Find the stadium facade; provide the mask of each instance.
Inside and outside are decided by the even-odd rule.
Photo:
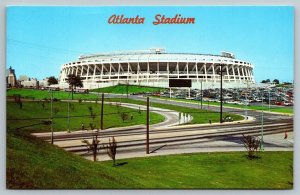
[[[68,74],[74,74],[79,75],[83,78],[84,89],[90,89],[99,88],[121,84],[125,84],[146,86],[165,87],[169,87],[169,79],[192,79],[192,88],[200,88],[201,84],[203,88],[218,88],[221,79],[220,70],[223,74],[223,87],[228,88],[244,87],[255,83],[253,72],[254,66],[248,62],[236,59],[233,53],[225,52],[221,52],[221,55],[182,53],[166,53],[164,49],[157,49],[105,53],[90,55],[80,56],[78,60],[71,62],[62,65],[59,78],[59,87],[64,88],[68,87],[66,79]]]

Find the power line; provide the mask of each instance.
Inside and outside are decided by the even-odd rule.
[[[44,45],[33,43],[26,42],[18,40],[7,38],[8,44],[23,45],[27,47],[33,47],[41,49],[48,49],[57,51],[58,50],[71,53],[76,54],[91,54],[86,52],[80,51],[72,50],[60,48],[52,47]]]

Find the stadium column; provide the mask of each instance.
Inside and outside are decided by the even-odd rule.
[[[86,80],[88,80],[89,73],[89,69],[90,65],[86,65],[89,67],[87,69]]]
[[[251,77],[251,73],[250,68],[247,68],[248,76],[248,80],[252,80]]]
[[[238,76],[239,82],[241,82],[241,78],[240,69],[241,68],[237,67],[238,72]]]
[[[83,74],[83,65],[81,65],[81,72],[80,76],[84,75]]]
[[[195,64],[196,72],[197,82],[199,82],[199,78],[198,69],[198,63],[195,59]],[[201,80],[201,82],[202,82],[202,81]]]
[[[149,62],[149,57],[148,55],[147,68],[147,85],[149,82],[150,72],[150,68],[149,65],[150,67]]]
[[[179,62],[177,58],[176,70],[177,68],[177,77],[178,79],[180,74],[179,71]]]
[[[110,62],[109,66],[110,64],[109,69],[109,80],[111,80],[111,76],[112,68],[112,64]]]
[[[104,68],[104,64],[102,62],[101,67],[101,81],[103,78],[103,74]]]
[[[128,67],[127,74],[127,86],[129,82],[129,71],[130,67],[129,60],[127,57],[127,65],[128,63],[127,69]]]
[[[242,70],[243,79],[245,80],[245,76],[244,69],[242,66],[241,70]]]
[[[137,83],[139,83],[140,69],[140,62],[139,64],[140,59],[139,61],[140,56],[138,56],[137,70]]]
[[[77,66],[76,71],[75,75],[76,74],[77,77],[78,71],[78,67],[80,66]]]
[[[216,82],[216,78],[215,73],[214,63],[213,62],[211,66],[213,71],[213,75],[214,81],[212,82]]]
[[[234,79],[235,83],[236,81],[236,77],[234,68],[234,64],[233,63],[231,67]],[[239,72],[238,73],[239,75]]]
[[[188,69],[189,69],[188,65],[188,61],[187,59],[185,70],[186,68],[186,77],[189,78],[189,74]]]
[[[228,64],[226,64],[226,68],[227,76],[227,81],[230,82],[231,80],[231,78],[229,74]]]
[[[250,77],[249,73],[249,70],[247,66],[245,69],[246,71],[247,79],[248,81]]]
[[[168,58],[167,65],[167,69],[168,81],[170,77],[169,63],[169,59]]]
[[[120,59],[118,62],[118,82],[119,84],[120,76],[120,72],[121,68]]]
[[[159,66],[159,59],[157,62],[157,82],[159,79],[159,73],[160,75],[159,69],[160,71]]]
[[[96,64],[94,64],[93,79],[93,82],[95,82],[95,78],[96,68]]]

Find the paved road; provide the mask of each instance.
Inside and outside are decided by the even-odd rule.
[[[178,126],[163,128],[150,128],[150,146],[151,154],[145,155],[145,126],[128,127],[122,128],[109,129],[99,132],[101,143],[107,143],[109,138],[114,136],[118,143],[118,150],[117,159],[136,157],[150,156],[182,153],[203,152],[228,151],[243,151],[245,150],[241,142],[241,138],[242,134],[249,135],[254,135],[261,138],[262,131],[265,150],[293,150],[293,117],[269,113],[264,113],[264,124],[262,129],[261,120],[261,112],[248,110],[248,115],[257,118],[253,121],[249,121],[229,123],[206,125],[192,125]],[[91,154],[87,152],[87,147],[80,141],[83,139],[91,139],[95,132],[79,131],[69,134],[61,132],[55,134],[54,140],[56,145],[63,148],[67,151],[81,155],[88,159],[92,159]],[[161,103],[188,107],[197,108],[197,104],[181,102],[169,101],[152,98],[151,101]],[[243,110],[232,108],[224,108],[224,112],[233,112],[245,114]],[[105,154],[105,150],[101,150],[99,156],[99,160],[109,160],[108,156]],[[37,136],[49,141],[51,137],[47,134]],[[145,100],[145,97],[133,96],[129,97],[138,100]],[[210,106],[210,110],[219,111],[219,107]],[[284,139],[286,133],[288,137]]]
[[[240,140],[242,135],[253,135],[261,137],[261,126],[260,122],[252,122],[250,123],[229,123],[213,125],[196,125],[187,126],[162,128],[158,129],[151,129],[150,134],[150,150],[152,151],[150,155],[145,155],[145,129],[137,128],[129,128],[120,130],[116,129],[111,129],[105,130],[99,133],[99,137],[102,143],[107,143],[109,138],[113,136],[115,137],[118,143],[118,159],[136,157],[182,153],[201,152],[230,151],[241,151],[245,150]],[[293,125],[292,120],[278,120],[274,121],[269,121],[264,124],[263,133],[264,137],[263,138],[266,150],[293,150]],[[87,147],[80,141],[83,139],[91,140],[92,136],[95,135],[95,132],[80,131],[69,134],[55,134],[55,144],[63,148],[67,151],[81,155],[91,160],[91,154],[87,152]],[[103,149],[100,153],[101,160],[109,160]],[[39,137],[50,141],[50,136]],[[285,132],[289,134],[287,139],[284,139]]]
[[[151,102],[173,105],[174,105],[192,108],[199,108],[199,104],[195,103],[185,102],[181,102],[167,99],[151,98],[150,99]],[[263,117],[265,121],[269,120],[284,119],[289,119],[294,118],[286,115],[271,113],[263,111]],[[244,109],[223,107],[223,112],[237,113],[238,114],[245,115],[245,111]],[[257,119],[257,120],[261,120],[262,115],[261,111],[247,110],[248,116],[251,116]],[[207,109],[213,111],[220,112],[220,108],[219,106],[215,106],[209,105],[209,108],[207,105],[203,105],[203,109]],[[137,100],[146,101],[146,97],[135,95],[129,95],[129,98],[132,99]],[[111,98],[115,97],[118,98],[123,97],[127,97],[123,95],[113,94],[105,94],[106,97],[111,97]]]

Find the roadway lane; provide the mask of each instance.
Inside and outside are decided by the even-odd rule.
[[[151,98],[150,97],[150,101],[153,102],[157,103],[173,105],[186,107],[193,108],[200,108],[199,104],[196,103],[188,102],[181,102],[167,99]],[[286,119],[291,119],[294,117],[281,114],[272,113],[266,112],[264,110],[263,116],[265,121],[269,120]],[[223,112],[227,112],[245,115],[245,109],[236,108],[232,108],[224,107],[223,105]],[[262,111],[247,110],[248,116],[250,116],[256,118],[257,120],[261,120],[262,115]],[[216,106],[210,105],[203,105],[203,109],[218,112],[220,112],[220,106]],[[135,95],[129,95],[128,97],[131,99],[137,100],[146,101],[146,97]],[[112,98],[121,98],[121,97],[125,98],[127,96],[116,94],[107,94],[104,96]]]

